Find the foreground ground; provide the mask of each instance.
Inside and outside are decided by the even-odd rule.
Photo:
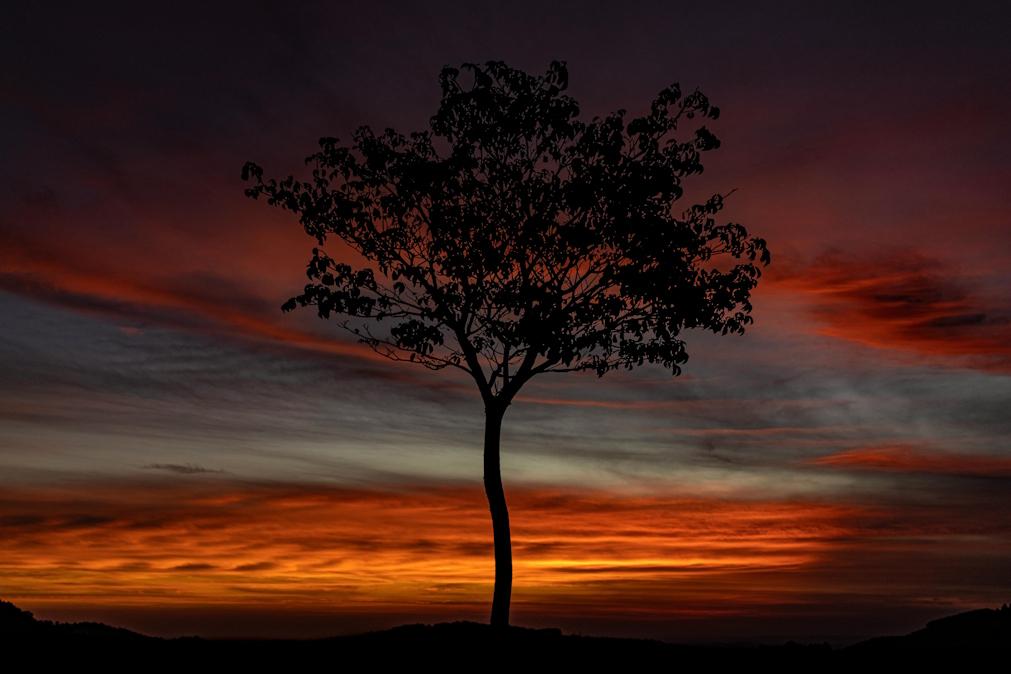
[[[837,650],[826,645],[789,643],[777,645],[689,646],[650,640],[595,637],[565,634],[556,629],[533,629],[514,627],[499,631],[485,624],[469,622],[406,625],[387,630],[356,635],[307,640],[212,640],[197,638],[161,639],[98,623],[61,623],[39,620],[8,602],[0,602],[0,647],[6,652],[29,648],[41,664],[47,660],[101,658],[104,664],[188,662],[195,667],[225,664],[253,668],[328,663],[334,666],[356,664],[469,665],[479,669],[505,664],[539,663],[597,664],[612,662],[630,665],[651,663],[723,665],[784,664],[842,664],[892,660],[925,662],[946,658],[967,659],[979,654],[993,654],[992,649],[1011,650],[1011,607],[975,610],[930,622],[925,628],[904,636],[880,637]]]

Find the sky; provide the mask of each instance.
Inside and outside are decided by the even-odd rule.
[[[290,215],[244,197],[240,168],[253,159],[274,176],[299,171],[321,135],[348,139],[356,126],[422,130],[438,104],[440,67],[495,59],[536,73],[563,59],[583,117],[645,110],[655,93],[673,82],[703,91],[723,112],[710,126],[723,143],[687,188],[686,202],[736,188],[722,214],[767,240],[773,258],[754,295],[753,324],[744,336],[686,332],[689,359],[681,376],[650,366],[607,374],[552,374],[531,380],[503,421],[502,469],[513,528],[513,623],[676,640],[850,640],[915,629],[931,618],[1006,602],[1011,596],[1011,141],[1007,12],[1002,3],[629,3],[361,3],[65,4],[13,3],[0,32],[0,434],[0,597],[46,618],[104,621],[159,635],[321,636],[416,622],[488,618],[494,569],[490,519],[481,484],[483,407],[474,382],[457,373],[384,360],[308,310],[282,314],[280,304],[302,290],[312,242]]]

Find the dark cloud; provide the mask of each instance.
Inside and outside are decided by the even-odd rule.
[[[165,471],[184,475],[188,475],[208,473],[224,473],[219,469],[209,469],[196,464],[148,464],[143,467],[144,469]]]
[[[215,565],[203,563],[187,563],[170,567],[168,571],[180,571],[184,572],[203,571],[210,571],[216,569]]]
[[[278,564],[271,562],[258,562],[239,565],[233,568],[236,571],[266,571],[278,569]]]

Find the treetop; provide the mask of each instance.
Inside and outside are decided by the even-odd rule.
[[[553,61],[543,75],[533,75],[494,61],[441,69],[441,102],[427,129],[406,135],[389,128],[378,134],[366,125],[355,130],[349,146],[332,137],[320,138],[319,150],[306,159],[312,178],[264,179],[262,168],[249,161],[242,170],[247,195],[294,212],[315,243],[307,268],[308,285],[281,308],[314,305],[320,317],[340,316],[339,325],[387,357],[415,361],[433,369],[457,367],[474,377],[486,402],[508,402],[525,382],[538,373],[591,370],[601,376],[610,370],[658,363],[678,374],[688,357],[681,334],[686,327],[741,334],[752,321],[750,295],[770,257],[764,239],[750,236],[741,224],[717,222],[726,195],[716,194],[702,203],[681,207],[685,177],[703,172],[702,155],[721,144],[704,123],[720,113],[699,90],[684,94],[676,83],[660,90],[644,115],[629,120],[624,109],[583,122],[577,102],[566,94],[569,73],[564,62]],[[357,269],[340,259],[342,245],[372,263]]]

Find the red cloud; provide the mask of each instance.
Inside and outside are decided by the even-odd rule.
[[[1011,371],[1011,304],[988,300],[965,279],[944,268],[938,261],[907,251],[887,256],[865,257],[833,251],[822,255],[809,264],[774,276],[777,289],[800,294],[811,304],[814,315],[821,324],[819,333],[879,348],[910,352],[951,364],[1004,372]]]
[[[958,454],[922,448],[907,444],[894,444],[855,448],[815,459],[811,463],[837,467],[902,472],[919,472],[960,475],[1011,477],[1011,458],[1007,457],[978,455]]]

